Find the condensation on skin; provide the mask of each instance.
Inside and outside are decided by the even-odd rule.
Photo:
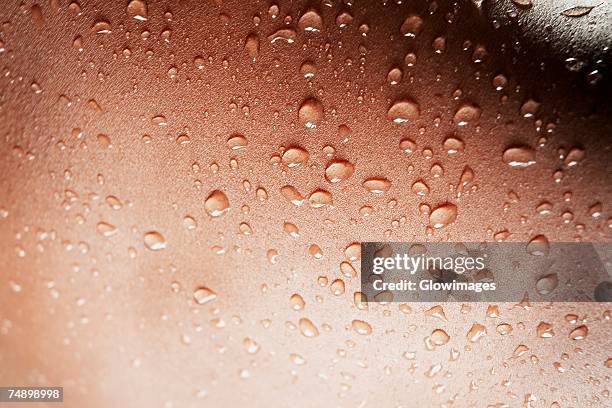
[[[612,362],[606,346],[610,312],[604,304],[536,304],[525,300],[510,304],[381,304],[360,293],[360,241],[505,241],[525,243],[525,253],[545,258],[552,241],[606,242],[610,237],[608,108],[597,96],[606,93],[606,70],[593,59],[569,52],[556,59],[505,33],[531,26],[542,4],[519,8],[508,2],[498,22],[515,19],[524,22],[497,29],[485,19],[489,10],[427,2],[399,5],[393,2],[243,3],[213,1],[196,11],[188,3],[137,1],[97,4],[52,1],[11,5],[0,10],[1,121],[3,152],[0,204],[0,254],[5,272],[0,280],[0,337],[6,349],[21,353],[3,353],[0,384],[20,384],[39,377],[65,387],[67,406],[124,405],[129,395],[135,406],[286,406],[298,403],[307,406],[438,406],[454,401],[454,405],[567,403],[582,406],[608,400],[606,381]],[[557,25],[545,37],[556,47],[554,35],[561,27],[592,24],[592,44],[600,46],[603,6]],[[566,283],[544,272],[532,284],[544,294]],[[79,377],[79,390],[63,380]],[[566,30],[578,38],[590,31]]]

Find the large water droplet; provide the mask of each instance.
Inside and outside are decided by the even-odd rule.
[[[305,12],[300,18],[298,22],[298,28],[302,30],[310,32],[315,32],[323,30],[323,21],[321,15],[315,10],[312,9]]]
[[[235,150],[242,149],[248,146],[248,141],[244,135],[236,133],[229,137],[227,141],[227,145],[230,149]]]
[[[322,121],[324,117],[324,111],[322,103],[317,100],[318,99],[310,98],[304,101],[301,105],[298,112],[298,116],[300,123],[304,126],[309,129],[314,129],[319,126]]]
[[[527,245],[526,250],[530,255],[537,256],[544,256],[548,255],[549,251],[549,242],[546,236],[542,235],[538,235],[533,238],[530,241]]]
[[[345,180],[349,178],[353,175],[355,169],[353,164],[345,160],[337,160],[330,163],[326,168],[325,172],[325,176],[328,181],[332,183],[336,183]]]
[[[481,324],[475,322],[466,334],[466,339],[467,339],[471,342],[477,342],[483,337],[487,335],[487,331],[486,327]]]
[[[391,186],[391,182],[384,178],[371,178],[364,181],[362,186],[372,193],[376,194],[380,194],[384,193],[389,190]]]
[[[150,231],[144,234],[144,244],[146,248],[152,251],[157,251],[166,248],[167,244],[165,238],[162,234],[157,231]]]
[[[310,194],[308,199],[311,207],[315,208],[319,208],[333,205],[332,194],[324,190],[317,190]]]
[[[446,203],[438,207],[432,211],[429,217],[429,222],[430,226],[437,229],[442,228],[452,223],[456,220],[457,214],[457,209],[456,205],[450,203]]]
[[[549,274],[542,277],[536,282],[536,289],[538,293],[543,295],[548,294],[555,290],[558,285],[558,277],[556,273],[552,273],[554,274]]]
[[[357,333],[361,335],[368,335],[372,333],[372,328],[370,324],[364,321],[360,320],[353,320],[351,324],[352,329]]]
[[[518,147],[512,147],[505,150],[502,157],[503,162],[513,167],[527,167],[532,165],[536,163],[535,156],[535,151],[529,147],[525,146],[520,146]]]
[[[395,123],[398,124],[403,124],[417,119],[420,113],[418,104],[411,100],[406,99],[402,99],[397,101],[392,104],[387,113],[387,117]]]
[[[320,334],[317,328],[312,322],[310,319],[306,318],[301,318],[299,321],[299,328],[302,335],[309,338],[316,337]]]
[[[570,332],[569,337],[570,339],[575,340],[581,340],[585,339],[588,334],[588,328],[586,325],[582,325],[575,328]]]
[[[472,104],[466,103],[461,106],[456,112],[453,119],[456,124],[460,126],[464,126],[470,123],[478,121],[481,115],[481,109],[477,106]]]
[[[221,190],[215,190],[211,192],[205,201],[204,206],[206,211],[209,215],[213,217],[217,217],[222,215],[229,210],[230,206],[229,200],[227,196]]]
[[[450,336],[442,329],[437,329],[433,330],[429,338],[432,344],[436,346],[441,346],[447,344],[450,339]]]
[[[299,166],[307,162],[309,155],[308,151],[300,147],[291,147],[284,152],[281,158],[283,163],[290,168]]]
[[[147,6],[144,0],[131,0],[127,6],[127,12],[130,17],[140,21],[147,21]]]
[[[404,36],[415,38],[422,30],[423,25],[423,21],[420,17],[415,15],[411,15],[406,18],[403,23],[400,29],[400,33]]]
[[[98,34],[108,34],[112,32],[112,27],[109,21],[105,20],[100,20],[96,22],[95,22],[92,28],[93,31]]]
[[[210,289],[206,287],[199,287],[194,291],[193,296],[195,302],[200,305],[203,305],[212,301],[216,299],[217,296],[215,292]]]

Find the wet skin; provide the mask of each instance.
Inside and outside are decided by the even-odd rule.
[[[352,6],[279,2],[277,11],[266,2],[150,2],[143,20],[122,2],[83,1],[77,6],[58,0],[39,4],[11,2],[1,9],[0,98],[0,367],[0,385],[62,385],[69,407],[144,406],[406,406],[523,406],[605,406],[610,404],[610,303],[533,304],[528,308],[499,303],[499,317],[487,317],[487,304],[442,304],[446,320],[424,313],[432,304],[370,304],[366,311],[353,301],[360,280],[345,276],[340,267],[348,245],[363,241],[493,241],[495,236],[522,243],[540,234],[553,241],[609,242],[611,236],[610,191],[612,168],[608,67],[591,65],[577,72],[568,71],[562,51],[527,39],[515,23],[495,29],[487,12],[466,3],[454,8],[445,3],[411,2],[401,5],[366,2]],[[536,164],[517,169],[504,162],[504,151],[517,145],[528,149]],[[431,227],[428,213],[447,202],[456,206],[456,219],[438,230]],[[334,160],[346,160],[355,170],[348,178],[331,184],[325,170]],[[413,13],[423,20],[415,39],[401,34],[402,23]],[[439,328],[451,336],[447,344],[428,351],[424,340]],[[323,17],[320,31],[308,31],[318,20],[298,21],[311,6]],[[473,344],[465,337],[475,322],[486,327],[488,334]],[[387,179],[389,189],[380,195],[370,192],[365,180]],[[294,206],[280,190],[289,184],[303,196],[303,204]],[[462,150],[449,156],[443,142],[451,136],[464,143]],[[456,188],[467,165],[475,173],[458,198]],[[282,155],[293,146],[309,152],[304,162]],[[596,10],[567,24],[602,23]],[[541,321],[551,324],[555,335],[544,339],[536,333]],[[589,332],[583,340],[572,340],[568,333],[583,323]],[[351,324],[355,320],[367,322],[373,333],[360,336]],[[429,189],[423,198],[411,186],[420,179]],[[410,155],[399,146],[407,137],[417,145]],[[602,58],[600,45],[585,58],[591,64]],[[205,286],[217,295],[206,292],[200,305],[193,293]],[[545,201],[553,205],[548,216],[535,210]],[[310,98],[318,103],[299,114],[301,105]],[[569,152],[580,158],[575,166],[567,166]],[[502,322],[512,326],[511,334],[500,335]],[[520,14],[538,11],[508,5]],[[410,103],[390,110],[398,100]],[[588,74],[598,68],[602,78]]]

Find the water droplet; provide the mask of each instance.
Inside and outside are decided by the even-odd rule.
[[[311,207],[315,208],[319,208],[333,205],[332,194],[324,190],[317,190],[310,194],[308,199]]]
[[[440,305],[436,305],[425,311],[425,315],[437,318],[444,321],[448,321],[447,320],[443,307]]]
[[[298,116],[300,123],[304,126],[309,129],[314,129],[318,127],[321,123],[324,117],[324,112],[323,105],[318,100],[313,98],[309,98],[304,101],[301,105],[298,112]]]
[[[463,104],[456,112],[453,119],[456,124],[460,126],[464,126],[470,123],[478,121],[481,115],[481,110],[478,106],[471,104]]]
[[[246,148],[248,144],[248,141],[244,135],[236,133],[229,137],[227,141],[227,146],[232,150],[236,150]]]
[[[536,328],[536,333],[538,337],[545,338],[549,338],[553,337],[555,333],[551,324],[544,322],[540,322]]]
[[[362,183],[363,187],[372,193],[377,194],[381,194],[386,192],[390,189],[391,185],[390,181],[384,178],[371,178],[366,180]]]
[[[456,205],[450,203],[446,203],[438,207],[432,211],[429,217],[429,222],[430,226],[437,229],[442,228],[452,223],[456,220],[457,214],[457,209]]]
[[[422,30],[423,26],[423,21],[420,17],[415,15],[411,15],[406,18],[403,23],[400,29],[400,33],[404,36],[413,38],[417,36]]]
[[[416,150],[417,146],[415,142],[411,139],[407,138],[405,138],[400,141],[399,148],[403,151],[408,155],[410,155]]]
[[[108,34],[112,32],[112,27],[110,23],[106,20],[100,20],[96,22],[95,22],[92,28],[93,31],[98,34]]]
[[[313,324],[311,320],[307,318],[301,318],[299,321],[299,328],[302,335],[308,338],[318,337],[319,333],[317,327]]]
[[[345,180],[349,178],[353,175],[355,169],[353,164],[345,160],[337,160],[332,162],[326,167],[325,172],[325,176],[328,181],[332,183],[337,183],[341,181]]]
[[[530,241],[527,245],[526,250],[530,255],[537,256],[547,256],[549,252],[549,242],[546,236],[542,235],[538,235],[533,238]]]
[[[573,147],[568,153],[564,160],[565,165],[569,167],[577,166],[576,165],[580,163],[579,162],[583,160],[585,153],[584,149],[576,147]]]
[[[279,260],[279,254],[277,250],[275,249],[269,249],[266,254],[267,258],[271,265],[272,264],[277,264]]]
[[[466,335],[466,339],[473,343],[476,342],[480,341],[481,338],[487,335],[487,331],[486,327],[481,324],[477,323],[474,323],[467,333]]]
[[[106,237],[109,237],[115,235],[118,231],[117,227],[116,226],[106,222],[99,222],[96,227],[97,231],[102,235]]]
[[[513,357],[516,358],[520,357],[521,356],[526,353],[529,349],[530,348],[525,345],[521,344],[517,346],[513,352]]]
[[[344,11],[339,14],[336,18],[336,24],[337,24],[339,28],[344,28],[351,24],[353,21],[353,16],[348,12]]]
[[[532,99],[528,99],[528,100],[524,102],[520,109],[520,115],[526,118],[533,117],[538,112],[540,105],[540,103]]]
[[[299,230],[297,226],[294,224],[289,222],[285,222],[283,225],[283,230],[292,237],[294,238],[298,238],[300,234],[299,235]]]
[[[432,332],[429,339],[434,346],[441,346],[447,344],[450,339],[450,336],[442,329],[436,329],[432,331]]]
[[[445,139],[443,146],[449,155],[452,155],[461,152],[465,149],[465,143],[461,139],[454,137],[449,137]]]
[[[569,335],[569,338],[573,340],[581,340],[585,339],[588,334],[588,327],[584,325],[581,325],[572,330]]]
[[[549,274],[542,277],[536,282],[536,289],[539,294],[543,295],[548,294],[555,290],[558,285],[558,277],[556,273],[552,273],[554,274]]]
[[[413,101],[407,99],[399,100],[392,104],[387,113],[387,117],[395,123],[398,124],[402,124],[406,123],[410,121],[414,121],[418,118],[420,113],[418,104]]]
[[[511,325],[507,323],[501,323],[496,326],[496,331],[501,335],[507,335],[511,333],[513,329],[512,325]]]
[[[304,309],[305,305],[305,303],[304,299],[300,295],[296,293],[291,296],[289,302],[290,300],[290,305],[291,309],[296,310],[296,311]]]
[[[300,18],[298,22],[298,28],[305,31],[310,32],[315,32],[323,30],[323,21],[321,15],[315,10],[312,9],[305,12]]]
[[[247,352],[247,353],[252,355],[257,353],[260,349],[260,347],[259,343],[250,337],[245,337],[242,342]]]
[[[505,150],[502,157],[503,162],[513,167],[527,167],[532,165],[536,163],[535,156],[535,151],[529,147],[525,146],[519,146],[517,147],[512,147]]]
[[[142,0],[131,0],[127,6],[127,12],[130,17],[140,21],[147,21],[147,7],[146,3]]]
[[[185,216],[183,220],[183,226],[188,230],[193,230],[197,227],[197,223],[195,219],[193,217],[189,216]]]
[[[226,195],[222,191],[218,190],[213,190],[209,195],[205,201],[204,206],[206,211],[209,215],[213,217],[217,217],[222,215],[230,209],[230,205],[229,200]]]
[[[304,201],[304,197],[303,196],[295,187],[289,185],[285,185],[287,186],[284,186],[280,189],[281,193],[288,201],[297,206],[298,206],[302,205]]]
[[[307,162],[309,155],[308,151],[300,147],[291,147],[284,152],[282,156],[282,162],[290,168],[299,166]]]
[[[166,248],[167,244],[165,239],[163,235],[156,231],[151,231],[144,234],[144,244],[146,248],[152,251],[157,251]]]
[[[402,70],[396,67],[394,67],[388,72],[387,77],[387,81],[392,85],[397,85],[400,81],[401,83],[402,75],[403,75]]]
[[[370,335],[372,332],[372,328],[370,324],[364,321],[360,320],[353,320],[351,324],[352,329],[357,333],[361,335]]]
[[[355,261],[361,258],[361,246],[360,244],[355,242],[347,246],[344,251],[345,258],[350,261]]]
[[[216,299],[217,296],[215,292],[210,289],[206,287],[199,287],[194,291],[193,296],[195,302],[199,305],[203,305]]]
[[[412,188],[413,193],[417,195],[422,197],[427,195],[428,193],[429,195],[429,188],[427,184],[423,181],[422,180],[418,180],[413,183]]]
[[[331,283],[330,288],[331,292],[336,296],[339,296],[345,293],[345,284],[343,280],[341,279],[336,279]]]
[[[495,90],[500,91],[504,89],[507,85],[508,81],[506,77],[502,74],[501,74],[494,76],[492,83],[495,89]]]
[[[323,253],[321,247],[316,244],[311,244],[308,250],[309,255],[310,255],[316,259],[322,259],[323,257]]]
[[[435,53],[440,54],[445,51],[446,47],[446,39],[443,37],[436,37],[433,42],[432,44],[432,48],[433,48]]]
[[[282,42],[286,42],[290,44],[295,42],[296,34],[295,30],[290,28],[283,28],[285,29],[280,29],[275,32],[268,37],[268,40],[272,43]]]
[[[306,61],[301,64],[300,69],[300,73],[307,79],[313,78],[317,72],[317,68],[315,64],[311,61]]]
[[[345,261],[340,264],[340,271],[342,275],[348,278],[352,278],[356,276],[357,274],[356,270],[354,268],[351,263]]]

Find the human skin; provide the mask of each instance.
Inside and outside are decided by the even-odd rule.
[[[585,58],[590,65],[576,73],[567,69],[562,48],[528,41],[515,23],[495,29],[487,13],[469,4],[410,2],[404,5],[365,2],[353,5],[250,2],[149,2],[145,22],[134,18],[123,1],[52,1],[39,3],[8,1],[1,10],[0,141],[0,385],[63,386],[66,407],[325,406],[560,406],[564,407],[609,406],[611,345],[609,303],[533,303],[528,309],[501,302],[499,317],[486,317],[487,304],[443,303],[446,321],[425,314],[432,304],[411,304],[409,314],[396,303],[358,308],[354,302],[360,279],[345,277],[340,270],[348,244],[364,241],[494,241],[498,232],[508,241],[525,242],[540,234],[552,241],[610,242],[612,221],[609,210],[612,164],[608,67],[595,64],[606,44],[595,43]],[[434,208],[449,201],[457,206],[457,220],[440,229],[431,229],[421,204]],[[533,148],[536,164],[514,169],[502,160],[504,150],[518,144]],[[297,111],[309,97],[321,102],[324,114],[314,130],[306,128]],[[354,174],[339,183],[329,183],[324,170],[335,159],[354,164]],[[392,122],[388,108],[405,98],[419,106],[405,125]],[[206,198],[218,189],[230,200],[228,210],[213,218],[206,210]],[[297,20],[313,6],[323,18],[319,32],[305,31]],[[414,39],[402,36],[400,26],[411,13],[422,16],[422,29]],[[278,158],[292,146],[309,152],[307,161],[291,168]],[[580,30],[601,22],[606,14],[595,8],[587,16],[568,18]],[[430,351],[423,340],[439,327],[450,335],[449,343]],[[334,204],[316,208],[309,204],[309,194],[320,189],[331,193]],[[392,183],[384,194],[372,194],[362,182],[383,177]],[[466,103],[481,112],[462,126],[453,118]],[[294,186],[305,198],[303,205],[292,205],[280,191],[286,185]],[[442,144],[451,134],[465,143],[465,150],[450,156]],[[459,198],[456,187],[466,164],[476,175]],[[475,322],[487,327],[487,335],[472,343],[465,335]],[[193,293],[203,286],[215,292],[216,298],[200,306]],[[285,26],[296,30],[293,43],[268,37]],[[305,317],[317,327],[318,336],[305,337],[298,322]],[[360,336],[351,326],[354,319],[368,322],[373,333]],[[576,166],[569,166],[564,158],[574,147],[585,153]],[[229,137],[241,133],[248,142],[241,150],[228,147]],[[414,194],[411,185],[422,178],[430,189],[425,198]],[[536,328],[543,321],[554,327],[552,338],[539,337]],[[569,332],[584,323],[589,334],[582,340],[570,339]],[[400,140],[408,137],[417,144],[411,156],[399,148]],[[299,68],[308,60],[317,67],[314,76],[306,79]],[[335,279],[343,279],[344,292],[336,295],[329,288]],[[353,19],[340,29],[336,16],[349,11]],[[520,13],[537,13],[537,6],[524,10],[508,2],[505,7]],[[390,69],[402,70],[399,84],[389,83]],[[545,201],[553,205],[549,216],[535,210]],[[509,323],[513,332],[502,336],[495,327]],[[304,307],[294,311],[295,294],[302,296]],[[298,226],[299,234],[288,234],[285,222]],[[435,178],[431,168],[436,162],[444,170]],[[404,57],[411,52],[417,56],[412,67]],[[529,348],[518,357],[515,351],[520,344]],[[324,256],[313,256],[316,243]],[[590,75],[597,67],[602,77]]]

